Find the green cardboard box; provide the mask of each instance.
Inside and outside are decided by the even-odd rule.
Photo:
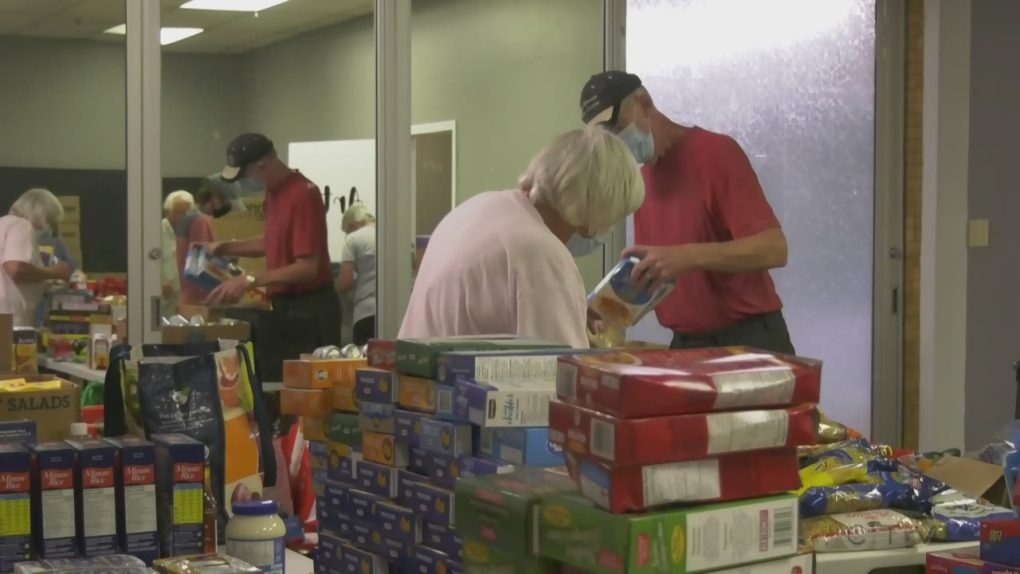
[[[484,336],[408,339],[398,339],[396,343],[396,370],[402,374],[431,379],[436,378],[437,358],[439,353],[461,351],[512,350],[545,349],[570,349],[569,345],[534,339],[522,338],[510,335],[488,335]]]
[[[558,562],[530,555],[510,553],[499,550],[484,542],[473,539],[465,539],[463,545],[463,569],[465,574],[558,574],[560,570]]]
[[[360,427],[360,418],[359,414],[334,412],[325,420],[324,427],[324,431],[327,441],[359,447],[359,449],[362,443],[362,431]]]
[[[483,475],[457,479],[455,490],[455,507],[457,530],[466,538],[481,540],[494,549],[513,554],[538,556],[539,552],[535,544],[537,537],[536,529],[540,502],[544,495],[560,492],[575,492],[576,487],[573,481],[565,474],[546,469],[535,468],[505,474]]]
[[[613,514],[597,508],[588,498],[576,493],[550,495],[543,498],[540,514],[540,545],[542,555],[598,574],[680,574],[705,572],[794,555],[797,551],[798,522],[798,503],[796,495],[785,495],[639,514]]]

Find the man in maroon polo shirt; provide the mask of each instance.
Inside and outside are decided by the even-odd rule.
[[[674,332],[671,349],[740,345],[793,354],[794,349],[769,270],[787,265],[787,240],[745,153],[733,138],[699,128],[679,125],[660,112],[636,75],[611,70],[592,76],[583,88],[580,103],[584,123],[599,123],[623,138],[642,167],[646,190],[644,203],[634,216],[635,244],[622,253],[642,258],[633,275],[640,284],[654,286],[676,278],[676,288],[655,310],[660,324]]]
[[[264,206],[265,224],[264,236],[244,240],[213,243],[209,248],[214,254],[235,257],[265,257],[267,271],[259,276],[238,276],[222,284],[210,293],[210,302],[230,302],[238,300],[248,289],[264,287],[271,297],[276,335],[287,333],[286,339],[307,353],[320,346],[340,344],[340,319],[339,300],[334,287],[328,246],[325,207],[318,188],[300,173],[291,169],[280,160],[272,142],[265,135],[249,133],[238,136],[228,146],[226,167],[221,176],[227,182],[249,179],[266,190]]]

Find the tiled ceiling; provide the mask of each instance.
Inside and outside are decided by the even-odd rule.
[[[124,42],[124,37],[102,33],[107,29],[125,23],[125,2],[160,2],[162,10],[162,27],[193,27],[205,29],[203,33],[163,47],[168,52],[238,54],[272,44],[297,35],[371,13],[373,0],[291,0],[258,13],[180,9],[187,0],[0,0],[0,36],[15,36],[45,38],[80,39],[109,42]]]

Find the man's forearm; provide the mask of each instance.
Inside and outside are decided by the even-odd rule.
[[[264,237],[258,237],[245,240],[227,242],[223,244],[223,253],[228,256],[256,258],[261,257],[265,257],[265,241]]]
[[[15,261],[4,263],[4,269],[16,284],[31,284],[60,279],[60,278],[53,268],[40,267],[28,262]]]
[[[751,272],[783,267],[787,264],[787,242],[781,229],[770,229],[753,236],[726,242],[694,244],[689,245],[694,250],[692,257],[695,268],[713,272],[734,273]]]
[[[265,287],[280,287],[295,284],[306,283],[312,281],[317,276],[317,265],[307,261],[299,261],[281,268],[266,272],[255,278],[254,287],[258,288]]]

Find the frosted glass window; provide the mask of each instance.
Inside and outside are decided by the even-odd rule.
[[[740,142],[750,158],[790,243],[788,267],[773,272],[797,353],[824,360],[822,406],[828,415],[867,432],[871,422],[873,270],[875,75],[875,0],[629,0],[627,18],[627,68],[641,77],[659,108],[675,121],[729,134]],[[631,332],[634,339],[667,341],[670,335],[651,317]],[[628,240],[634,240],[629,221]]]

